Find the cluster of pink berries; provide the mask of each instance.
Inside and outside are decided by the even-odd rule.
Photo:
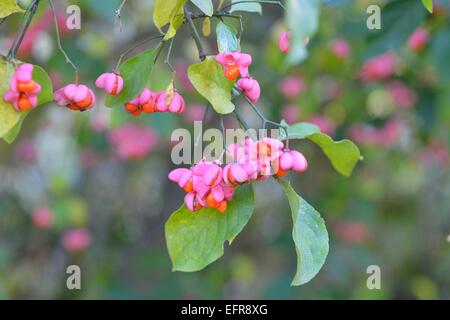
[[[177,183],[187,193],[184,200],[187,207],[190,211],[196,211],[202,208],[213,208],[222,213],[226,212],[227,204],[232,198],[236,187],[243,184],[266,179],[271,175],[282,177],[290,170],[303,173],[307,168],[307,161],[301,153],[284,147],[284,143],[279,140],[270,138],[264,138],[258,141],[248,138],[241,142],[227,146],[227,154],[232,158],[233,162],[222,167],[219,163],[204,161],[199,162],[190,168],[177,168],[169,173],[169,179]]]
[[[125,110],[132,115],[137,116],[143,112],[147,113],[162,112],[183,113],[185,109],[185,102],[182,96],[175,89],[171,95],[165,90],[158,93],[153,92],[146,87],[137,97],[130,101],[125,104]]]
[[[37,97],[41,91],[41,86],[36,82],[32,78],[33,69],[33,65],[29,64],[22,64],[17,68],[15,73],[10,82],[10,88],[4,95],[4,100],[12,104],[17,111],[27,111],[31,109],[36,107],[37,103]]]
[[[233,52],[219,53],[216,57],[216,61],[220,63],[224,68],[224,73],[227,79],[231,81],[235,80],[240,77],[236,84],[240,91],[241,91],[246,95],[248,99],[254,103],[256,103],[259,99],[261,91],[259,83],[254,79],[250,75],[248,69],[252,62],[252,57],[248,54],[239,52],[238,50]]]
[[[72,83],[65,86],[57,90],[54,94],[54,100],[59,105],[75,111],[85,111],[91,108],[95,105],[96,99],[94,92],[85,85]],[[123,78],[115,72],[110,73],[105,73],[99,76],[96,81],[96,86],[111,95],[117,95],[123,90]]]

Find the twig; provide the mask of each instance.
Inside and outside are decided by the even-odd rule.
[[[66,63],[70,64],[74,70],[75,76],[75,82],[77,85],[79,80],[78,75],[78,69],[68,56],[62,46],[61,41],[59,28],[56,14],[54,6],[52,0],[48,0],[48,2],[51,8],[52,13],[54,20],[56,35],[57,41],[57,45],[59,50],[63,55],[65,57]]]
[[[247,129],[248,131],[249,127],[245,121],[237,111],[238,110],[234,110],[233,113],[240,124],[246,131]]]
[[[186,5],[184,9],[185,13],[185,18],[188,23],[193,38],[196,44],[199,54],[199,58],[202,62],[206,59],[206,55],[204,50],[203,45],[198,32],[192,19],[192,13],[188,11]]]
[[[267,124],[270,124],[280,128],[282,128],[286,135],[286,146],[288,149],[289,145],[289,138],[288,127],[277,122],[267,119],[262,113],[259,109],[240,89],[235,86],[234,89],[237,92],[242,96],[259,117],[261,119],[262,123],[263,129],[266,129]]]
[[[203,116],[202,122],[205,122],[207,118],[209,109],[210,109],[209,104],[210,103],[208,103],[205,108],[205,110]]]
[[[121,15],[121,11],[123,7],[127,1],[128,0],[122,0],[122,1],[119,7],[115,11],[115,17],[118,19],[119,23],[119,27],[121,32],[122,32],[122,28]]]
[[[170,58],[172,50],[173,44],[175,37],[173,37],[170,41],[169,46],[166,57],[164,61],[164,63],[168,65],[173,74],[175,73],[175,69],[173,67],[170,62]]]
[[[36,12],[40,2],[40,0],[34,0],[28,7],[22,17],[20,25],[16,33],[14,40],[10,49],[7,55],[7,61],[11,58],[16,58],[17,52],[21,45],[25,35],[27,31]]]
[[[223,149],[226,150],[226,141],[225,136],[226,138],[225,130],[224,121],[224,117],[222,114],[220,117],[220,123],[222,134],[223,142],[222,140],[223,144]]]

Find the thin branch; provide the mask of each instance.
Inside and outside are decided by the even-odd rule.
[[[242,96],[259,117],[261,119],[263,128],[264,129],[266,128],[267,124],[270,124],[280,128],[282,128],[286,135],[286,143],[287,149],[289,146],[289,138],[288,127],[277,122],[267,119],[262,113],[259,109],[240,89],[235,86],[234,89],[237,92]]]
[[[61,42],[60,32],[59,28],[56,14],[54,6],[52,0],[48,0],[49,5],[50,5],[54,21],[58,48],[65,58],[66,63],[70,64],[74,70],[75,76],[75,83],[78,84],[78,69],[68,56],[64,49],[63,48]]]
[[[122,0],[122,1],[119,7],[115,11],[115,17],[118,19],[120,31],[122,32],[122,28],[121,15],[121,11],[123,7],[127,1],[128,0]]]
[[[240,124],[245,130],[248,130],[249,128],[248,124],[245,121],[237,111],[238,110],[234,110],[233,113]]]
[[[167,64],[172,72],[173,73],[175,73],[175,69],[173,67],[170,62],[170,58],[172,50],[173,44],[175,37],[173,37],[170,41],[169,46],[166,57],[164,61],[165,64]]]
[[[204,50],[202,42],[198,32],[192,19],[192,13],[187,10],[187,4],[184,9],[185,13],[185,18],[191,31],[192,36],[196,44],[199,54],[199,59],[203,62],[206,58],[205,50]]]
[[[146,43],[156,39],[160,39],[164,37],[164,35],[159,35],[157,36],[153,36],[145,39],[141,41],[135,45],[131,47],[121,54],[115,68],[114,67],[114,72],[117,72],[120,65],[125,57],[130,53],[139,47]]]
[[[223,149],[226,150],[226,141],[225,136],[226,138],[225,130],[224,121],[224,117],[222,114],[220,117],[220,123],[222,134],[223,142],[222,140],[223,144]]]
[[[40,0],[34,0],[28,7],[22,17],[19,27],[17,31],[11,47],[9,51],[7,57],[8,61],[11,57],[16,58],[17,51],[18,51],[21,45],[25,35],[27,31],[36,12],[40,2]]]

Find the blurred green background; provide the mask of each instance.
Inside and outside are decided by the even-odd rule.
[[[256,210],[250,222],[231,246],[225,245],[225,256],[198,273],[172,272],[164,238],[164,222],[183,202],[183,192],[167,180],[167,173],[174,167],[170,160],[170,133],[177,127],[192,129],[192,121],[203,117],[205,102],[191,87],[185,73],[189,64],[198,62],[196,47],[186,28],[182,28],[174,43],[172,63],[177,69],[176,87],[185,97],[187,108],[184,115],[158,114],[134,118],[122,109],[109,109],[103,106],[104,94],[98,94],[97,107],[86,113],[74,113],[51,104],[41,107],[28,117],[16,142],[0,145],[0,298],[153,299],[197,298],[204,299],[450,299],[450,174],[449,170],[450,84],[450,1],[435,1],[434,14],[429,14],[418,0],[368,1],[323,1],[318,32],[308,43],[309,57],[298,67],[286,68],[277,46],[277,38],[284,29],[282,8],[264,4],[263,16],[243,13],[242,51],[251,53],[254,61],[250,71],[263,87],[259,106],[274,120],[285,118],[288,122],[313,121],[336,139],[349,137],[358,143],[364,158],[349,179],[338,175],[318,149],[308,142],[293,142],[306,156],[310,165],[306,174],[289,176],[295,187],[324,217],[330,234],[330,253],[321,272],[309,283],[300,287],[289,286],[296,262],[288,203],[280,187],[272,180],[256,185]],[[65,48],[80,69],[82,82],[91,86],[98,75],[113,68],[120,54],[140,40],[157,33],[152,22],[152,0],[131,0],[123,7],[121,20],[122,31],[114,15],[120,0],[57,1]],[[49,9],[41,5],[21,48],[18,58],[43,66],[50,74],[57,88],[74,79],[72,71],[56,48],[53,26]],[[6,54],[20,18],[17,14],[0,25],[0,53]],[[170,71],[160,58],[153,72],[150,85],[155,91],[165,88],[170,80]],[[69,291],[66,287],[66,267],[72,264],[80,265],[82,272],[82,290]],[[79,4],[82,15],[81,30],[65,30],[66,9],[69,4]],[[368,30],[366,9],[371,3],[381,6],[382,30]],[[381,290],[369,290],[366,284],[370,264],[381,268]],[[257,127],[258,119],[245,104],[237,106],[249,123]],[[410,36],[419,29],[426,32],[425,42],[416,48]],[[214,34],[204,38],[208,54],[217,54]],[[219,119],[211,113],[206,126],[219,127]],[[229,127],[237,125],[231,117],[225,122]],[[150,42],[134,52],[157,45]],[[120,143],[113,136],[122,134]]]

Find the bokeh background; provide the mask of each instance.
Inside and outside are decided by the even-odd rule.
[[[187,65],[198,62],[196,47],[187,30],[182,29],[174,44],[172,63],[178,71],[175,84],[188,102],[184,115],[158,114],[134,118],[123,110],[104,108],[102,93],[94,110],[80,114],[50,104],[40,107],[28,117],[18,138],[12,145],[0,144],[0,298],[153,299],[195,298],[208,299],[423,299],[450,299],[450,174],[449,170],[450,84],[450,2],[435,0],[434,14],[428,14],[419,0],[365,1],[328,1],[322,5],[319,31],[308,44],[309,56],[299,67],[287,68],[275,43],[284,29],[282,8],[264,4],[264,15],[245,14],[241,49],[253,55],[252,73],[262,86],[261,108],[272,120],[286,119],[288,123],[311,120],[336,139],[349,137],[358,144],[364,157],[350,178],[337,175],[319,149],[308,142],[294,143],[307,156],[310,166],[305,174],[289,176],[295,187],[324,217],[330,234],[330,253],[320,274],[308,284],[297,288],[289,285],[295,270],[296,257],[291,235],[291,219],[287,200],[278,185],[270,181],[256,185],[256,210],[249,223],[231,246],[225,245],[225,256],[196,274],[172,272],[164,237],[164,222],[183,202],[183,193],[165,178],[173,166],[170,160],[170,133],[177,127],[192,129],[192,121],[202,119],[206,103],[192,88],[186,75]],[[58,1],[56,3],[66,51],[80,68],[82,81],[92,85],[98,75],[113,68],[120,54],[141,40],[157,32],[152,24],[152,0],[130,0],[122,10],[121,26],[113,17],[120,0]],[[50,11],[42,4],[18,55],[20,59],[41,65],[50,73],[56,88],[73,79],[73,73],[57,50]],[[15,15],[0,25],[0,53],[6,54],[20,18]],[[83,9],[81,31],[65,29],[66,7],[75,3]],[[170,80],[170,71],[161,58],[152,74],[151,89],[164,89]],[[82,271],[82,290],[66,290],[66,266],[78,264]],[[371,4],[381,5],[382,31],[371,31],[366,27],[367,7]],[[381,290],[369,290],[366,286],[368,265],[378,265],[381,269]],[[258,126],[258,119],[245,104],[238,106],[249,123]],[[213,34],[205,39],[209,55],[217,52]],[[219,127],[218,118],[210,112],[206,127]],[[149,42],[135,52],[157,45]],[[237,125],[231,117],[225,124],[230,127]]]

